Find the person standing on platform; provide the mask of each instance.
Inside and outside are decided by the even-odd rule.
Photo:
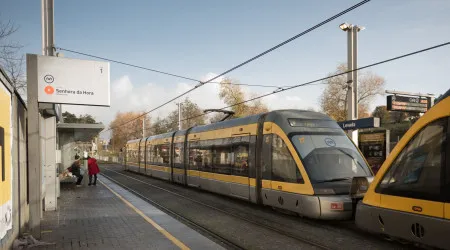
[[[88,156],[88,168],[89,180],[89,184],[87,185],[94,185],[95,187],[97,179],[97,175],[100,171],[99,167],[98,166],[97,161],[95,158]],[[92,178],[94,175],[94,181],[92,184]]]
[[[81,174],[80,163],[80,158],[77,154],[75,157],[75,161],[74,161],[69,169],[69,170],[72,174],[73,175],[77,177],[77,179],[76,186],[79,187],[81,186],[81,184],[83,177]]]

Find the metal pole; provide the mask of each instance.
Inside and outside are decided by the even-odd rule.
[[[352,90],[353,98],[352,96],[353,106],[353,117],[352,121],[358,119],[358,74],[357,70],[352,72],[353,76],[352,78],[353,82],[352,84],[353,86]],[[357,57],[358,35],[359,27],[355,25],[355,26],[352,27],[352,37],[353,35],[352,42],[352,70],[358,69],[357,68]],[[353,132],[352,130],[352,138],[354,143],[358,146],[358,130],[354,130]]]
[[[348,72],[347,77],[347,82],[348,86],[347,93],[347,101],[346,105],[347,107],[347,120],[353,120],[354,116],[354,103],[353,86],[354,88],[353,81],[353,72]],[[347,63],[347,70],[349,71],[353,69],[354,68],[353,63],[353,58],[354,60],[353,53],[353,28],[349,28],[347,31],[348,48],[347,50],[348,54]],[[349,136],[353,141],[353,135],[352,137],[353,132],[351,130],[347,132]]]
[[[42,0],[42,40],[43,44],[42,45],[43,55],[50,56],[54,56],[54,49],[53,51],[54,43],[54,1],[52,0]]]
[[[179,112],[178,122],[179,126],[178,127],[179,130],[182,130],[182,120],[181,122],[182,118],[181,109],[182,103],[178,103],[178,114]]]
[[[145,136],[145,116],[143,117],[142,126],[142,131],[143,129],[142,134],[143,139]]]

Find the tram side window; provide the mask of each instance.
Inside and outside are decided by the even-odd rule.
[[[272,146],[272,180],[277,181],[295,183],[303,183],[303,179],[293,158],[287,146],[282,139],[282,138],[276,135],[273,135]]]
[[[160,157],[161,155],[163,165],[168,165],[170,161],[170,144],[165,144],[163,145],[159,145],[161,146],[161,150]]]
[[[201,164],[201,157],[199,158],[197,158],[197,150],[193,148],[192,147],[192,143],[190,143],[189,150],[189,169],[193,170],[197,170],[198,168],[198,161],[199,159]]]
[[[429,124],[414,136],[414,137],[403,149],[397,157],[383,178],[377,191],[386,194],[419,199],[438,201],[442,201],[444,196],[444,183],[441,183],[441,177],[445,167],[444,165],[446,133],[447,123],[447,118],[443,118],[435,121]]]
[[[183,166],[181,165],[183,162],[184,152],[184,148],[183,143],[176,143],[174,146],[174,158],[173,156],[174,162],[174,167],[177,168],[183,168]]]
[[[152,159],[155,164],[162,165],[168,165],[169,161],[170,152],[169,151],[169,144],[165,144],[163,145],[156,145],[154,146],[154,150],[153,159]]]
[[[199,158],[201,155],[201,164],[199,161],[199,170],[206,172],[212,172],[212,153],[210,148],[205,148],[201,149],[197,149],[197,156],[200,161],[200,158]]]
[[[264,135],[261,156],[261,164],[262,170],[261,168],[262,175],[262,179],[269,180],[271,180],[272,176],[272,134],[268,134],[270,135]]]
[[[126,157],[127,162],[132,162],[132,150],[129,146],[129,148],[127,148],[127,159]]]
[[[146,163],[149,164],[152,162],[151,155],[152,157],[151,151],[152,153],[152,145],[148,144],[147,143],[146,151],[147,149]]]
[[[223,145],[219,147],[215,147],[214,152],[214,171],[215,173],[226,174],[231,174],[231,167],[232,157],[231,146],[229,145]]]
[[[144,157],[145,153],[144,149],[144,145],[141,145],[139,151],[140,151],[139,154],[139,161],[141,164],[144,163]]]
[[[233,167],[233,175],[242,176],[247,176],[248,178],[249,168],[249,160],[248,162],[249,154],[249,146],[250,145],[247,144],[243,145],[238,145],[233,147],[234,156],[235,156]]]

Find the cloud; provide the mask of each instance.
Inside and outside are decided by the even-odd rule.
[[[133,86],[128,76],[123,76],[113,83],[112,87],[112,91],[111,95],[118,99],[120,99],[132,92],[133,88]]]
[[[300,97],[296,96],[286,96],[286,100],[292,102],[298,102],[302,100]]]

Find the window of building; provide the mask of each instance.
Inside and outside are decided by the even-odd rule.
[[[287,146],[282,139],[282,138],[274,134],[272,141],[272,180],[277,181],[295,183],[303,183],[303,179],[293,158]]]
[[[415,135],[413,139],[406,145],[391,165],[391,167],[384,176],[377,190],[385,194],[421,199],[437,201],[442,201],[444,196],[444,187],[441,177],[444,171],[445,148],[447,121],[447,117],[433,122],[428,125]]]

